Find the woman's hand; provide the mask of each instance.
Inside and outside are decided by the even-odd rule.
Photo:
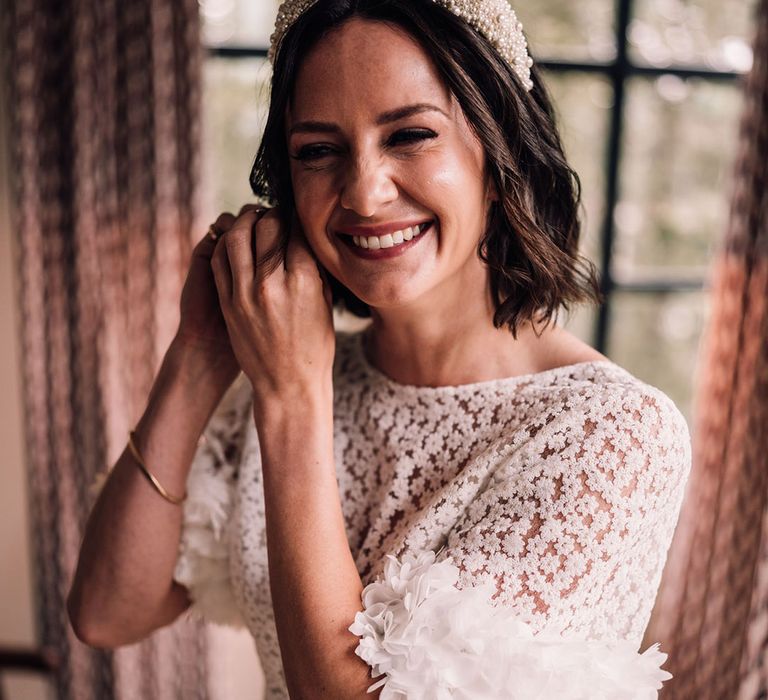
[[[180,304],[180,322],[170,350],[186,358],[192,356],[201,364],[208,366],[228,384],[236,377],[240,368],[231,346],[220,306],[214,277],[211,267],[211,261],[217,241],[206,234],[193,249],[190,265],[182,292]],[[230,213],[221,213],[213,226],[217,231],[222,232],[230,228],[237,218]]]
[[[218,241],[211,263],[220,304],[235,356],[253,385],[255,402],[260,406],[274,400],[284,403],[291,398],[300,398],[329,388],[335,347],[330,289],[295,219],[288,233],[284,256],[270,257],[265,265],[264,256],[283,246],[284,237],[278,210],[272,209],[265,214],[252,208],[243,211]]]

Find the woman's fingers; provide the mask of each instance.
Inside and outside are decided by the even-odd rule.
[[[312,272],[317,273],[319,270],[314,256],[307,243],[297,217],[294,212],[291,224],[285,255],[285,265],[286,271],[290,274],[296,274],[302,272]]]
[[[231,274],[231,286],[232,296],[244,301],[250,298],[254,276],[253,240],[255,224],[258,220],[258,212],[252,209],[248,209],[239,216],[221,240],[221,246],[225,251]]]
[[[254,253],[256,261],[256,277],[261,284],[276,271],[281,262],[280,249],[282,245],[282,223],[277,210],[271,209],[260,215],[256,228],[256,234],[254,238]]]
[[[242,305],[258,302],[254,295],[254,283],[262,287],[278,268],[282,268],[281,261],[285,266],[285,272],[295,275],[306,274],[319,275],[317,264],[294,215],[291,231],[285,242],[280,215],[276,209],[265,210],[257,205],[244,205],[236,219],[230,214],[221,215],[214,226],[225,231],[216,243],[211,262],[220,296],[230,300],[239,300]]]
[[[264,206],[256,204],[246,204],[241,207],[238,213],[238,217],[245,213],[249,211],[262,211],[266,208]]]
[[[229,230],[236,220],[236,218],[231,212],[225,212],[220,214],[212,226],[219,233],[219,237]]]
[[[193,257],[196,256],[202,257],[210,261],[217,244],[219,237],[231,227],[236,218],[233,214],[226,212],[219,215],[215,222],[211,226],[218,234],[216,239],[212,238],[208,231],[195,246],[193,250]]]
[[[241,306],[245,306],[252,302],[254,280],[263,267],[258,263],[279,239],[279,222],[277,214],[256,205],[244,205],[236,219],[230,215],[225,218],[220,218],[214,226],[219,224],[226,225],[226,230],[219,238],[211,261],[220,295],[229,300],[238,300]],[[270,216],[270,221],[260,221]]]
[[[310,280],[319,277],[323,296],[329,309],[332,305],[332,292],[326,271],[316,258],[308,243],[297,218],[294,214],[286,250],[285,259],[286,274],[295,280],[300,276],[307,276]]]
[[[219,260],[215,262],[216,257],[215,253],[221,235],[229,229],[235,220],[235,216],[228,212],[219,215],[212,227],[219,235],[215,239],[207,232],[194,248],[192,255],[192,269],[201,266],[207,266],[208,270],[213,272],[217,292],[220,298],[225,292],[220,286],[219,280],[229,276],[229,270],[226,266],[226,261]],[[217,269],[223,271],[217,275]]]
[[[232,275],[225,245],[220,238],[215,244],[215,249],[211,258],[210,263],[216,285],[220,303],[223,309],[224,302],[228,303],[232,296]]]

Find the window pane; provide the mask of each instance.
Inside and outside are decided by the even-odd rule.
[[[582,0],[578,2],[562,2],[562,0],[540,0],[536,2],[524,2],[513,0],[512,5],[522,23],[529,42],[531,53],[538,58],[609,60],[615,56],[614,0]]]
[[[199,4],[204,45],[213,46],[229,45],[258,47],[265,48],[269,46],[269,38],[273,30],[279,0],[198,0]]]
[[[231,211],[235,213],[244,203],[254,201],[248,181],[251,168],[260,140],[266,118],[268,85],[272,69],[265,59],[245,59],[209,58],[204,62],[203,139],[203,155],[205,187],[211,199],[206,208],[212,212]]]
[[[705,276],[711,249],[721,237],[727,221],[731,177],[742,97],[736,85],[665,75],[653,80],[639,78],[629,81],[623,157],[621,167],[621,198],[615,213],[616,235],[613,273],[620,279],[658,275],[661,271],[668,276],[701,278]]]
[[[671,397],[689,421],[692,415],[692,389],[700,336],[708,313],[708,296],[703,293],[677,293],[662,294],[616,293],[613,298],[612,320],[607,351],[610,358],[644,381],[659,388]]]
[[[635,16],[629,28],[629,37],[631,54],[635,60],[652,65],[664,66],[676,63],[701,65],[720,70],[748,71],[752,61],[751,47],[754,24],[756,0],[635,0]]]
[[[608,126],[613,97],[610,83],[603,77],[579,72],[567,74],[549,73],[544,77],[552,94],[567,158],[580,177],[585,212],[581,251],[599,265],[600,248],[599,241],[604,208],[605,170],[605,151]]]

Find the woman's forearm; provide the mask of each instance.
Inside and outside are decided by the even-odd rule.
[[[77,568],[68,601],[68,608],[73,627],[80,638],[91,645],[113,647],[135,641],[176,618],[189,605],[185,589],[172,581],[177,554],[182,520],[182,508],[163,499],[146,480],[127,447],[114,466],[88,519]],[[135,429],[135,442],[146,464],[169,493],[179,495],[184,494],[187,475],[201,433],[232,378],[224,376],[204,360],[172,345],[157,375],[144,413]]]
[[[362,584],[347,541],[334,467],[332,411],[330,399],[310,396],[281,401],[271,408],[255,408],[263,465],[270,580],[274,612],[287,683],[292,698],[362,698],[371,682],[369,666],[354,654],[358,639],[347,630],[361,606]]]

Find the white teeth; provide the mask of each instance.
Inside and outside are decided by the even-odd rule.
[[[359,247],[375,250],[386,248],[390,248],[411,240],[422,233],[427,228],[426,224],[422,226],[414,226],[388,234],[380,237],[372,236],[367,237],[363,236],[353,236],[352,239],[354,244]]]

